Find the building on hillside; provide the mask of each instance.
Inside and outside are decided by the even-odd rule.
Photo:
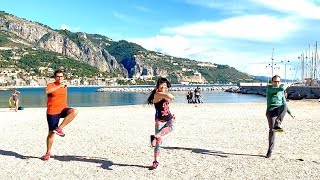
[[[139,79],[148,80],[152,79],[154,76],[152,75],[143,75],[139,77]]]
[[[201,73],[196,71],[196,72],[193,73],[193,75],[187,76],[182,77],[181,82],[187,83],[185,82],[194,83],[198,83],[202,84],[206,82],[207,81],[203,78]]]
[[[0,86],[4,86],[2,85],[6,84],[6,80],[5,79],[0,77]]]
[[[30,82],[29,86],[39,86],[39,84],[35,79],[31,79]]]
[[[209,62],[201,62],[203,63],[199,63],[196,65],[203,67],[212,67],[216,68],[218,66],[215,64],[213,64]]]

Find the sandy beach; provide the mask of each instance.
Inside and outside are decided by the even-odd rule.
[[[155,170],[149,170],[153,160],[153,149],[149,144],[149,135],[154,133],[154,106],[135,105],[131,106],[93,107],[78,107],[79,113],[75,120],[64,129],[66,136],[62,137],[56,136],[52,151],[53,157],[46,162],[39,159],[44,155],[46,148],[45,140],[47,133],[46,108],[29,108],[16,112],[10,111],[4,108],[0,109],[0,179],[320,179],[320,124],[319,111],[320,105],[318,101],[311,100],[309,101],[288,101],[288,107],[297,118],[293,119],[287,114],[283,123],[285,132],[276,134],[276,142],[273,156],[269,159],[265,159],[268,143],[268,124],[265,115],[266,103],[234,104],[221,103],[217,104],[200,104],[196,106],[192,104],[179,104],[171,103],[170,109],[177,119],[175,131],[164,138],[161,151],[159,168]]]

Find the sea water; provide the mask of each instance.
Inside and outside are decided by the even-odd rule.
[[[149,96],[149,92],[97,92],[98,87],[68,87],[68,106],[73,107],[87,107],[110,106],[137,105],[142,104],[146,104],[146,100]],[[266,102],[265,97],[256,95],[241,94],[225,92],[221,91],[201,91],[202,101],[205,103],[241,103],[262,102]],[[46,107],[47,95],[44,93],[45,87],[37,88],[17,88],[18,91],[20,91],[19,100],[20,100],[19,105],[26,108],[31,107]],[[8,100],[11,95],[11,91],[0,91],[0,108],[8,108]],[[173,91],[169,93],[171,93],[176,97],[175,101],[171,103],[187,103],[186,94],[188,93],[185,91]],[[143,86],[142,88],[149,88],[153,86]],[[194,88],[192,85],[190,88]]]

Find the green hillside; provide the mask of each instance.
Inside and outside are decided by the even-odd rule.
[[[0,32],[0,68],[8,68],[16,70],[20,72],[19,69],[25,71],[29,74],[41,77],[52,75],[45,69],[63,69],[68,73],[69,78],[86,77],[117,78],[119,81],[125,77],[143,77],[136,80],[139,84],[150,83],[148,80],[141,80],[145,77],[155,79],[159,76],[166,76],[170,79],[172,83],[179,83],[184,81],[194,83],[200,82],[213,83],[236,83],[243,80],[254,81],[259,81],[252,76],[227,65],[223,65],[206,62],[201,62],[184,58],[175,57],[152,51],[147,50],[138,44],[132,43],[125,40],[115,41],[105,36],[97,34],[87,34],[83,32],[73,32],[66,30],[54,30],[43,24],[26,20],[0,11],[0,17],[3,21]],[[68,57],[60,54],[61,50],[54,47],[62,47],[68,50]],[[192,81],[192,78],[196,77],[195,74],[198,74],[206,80],[196,81]],[[36,29],[40,29],[21,34],[20,28],[29,27],[25,30]],[[90,61],[95,61],[94,66],[88,65]],[[34,33],[31,41],[28,33]],[[68,39],[72,43],[61,44]],[[7,28],[10,23],[16,28]],[[76,57],[80,59],[74,59],[69,57]],[[38,32],[43,32],[40,34],[35,34]],[[69,53],[76,53],[71,55]],[[41,49],[46,48],[47,50]]]
[[[40,67],[46,68],[57,69],[62,69],[68,74],[70,78],[75,77],[94,77],[99,73],[98,69],[87,64],[64,56],[60,54],[53,52],[40,50],[24,49],[25,50],[16,51],[14,52],[15,56],[19,56],[21,58],[16,60],[12,59],[13,55],[13,50],[8,50],[0,51],[0,56],[2,60],[0,62],[0,68],[7,68],[22,69],[32,73],[29,75],[38,76],[45,76],[49,77],[52,76],[52,72],[44,71],[40,71]]]

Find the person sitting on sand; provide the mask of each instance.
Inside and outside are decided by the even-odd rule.
[[[173,114],[169,111],[169,101],[173,101],[175,98],[172,94],[168,93],[167,92],[167,88],[170,88],[171,86],[170,82],[165,78],[158,79],[155,89],[151,92],[151,93],[147,100],[148,104],[154,104],[156,112],[155,115],[155,135],[151,135],[150,137],[151,141],[151,146],[154,147],[154,160],[152,165],[152,169],[156,169],[157,168],[159,164],[158,159],[160,152],[160,145],[162,141],[162,137],[167,134],[173,131],[175,123],[175,118]]]

